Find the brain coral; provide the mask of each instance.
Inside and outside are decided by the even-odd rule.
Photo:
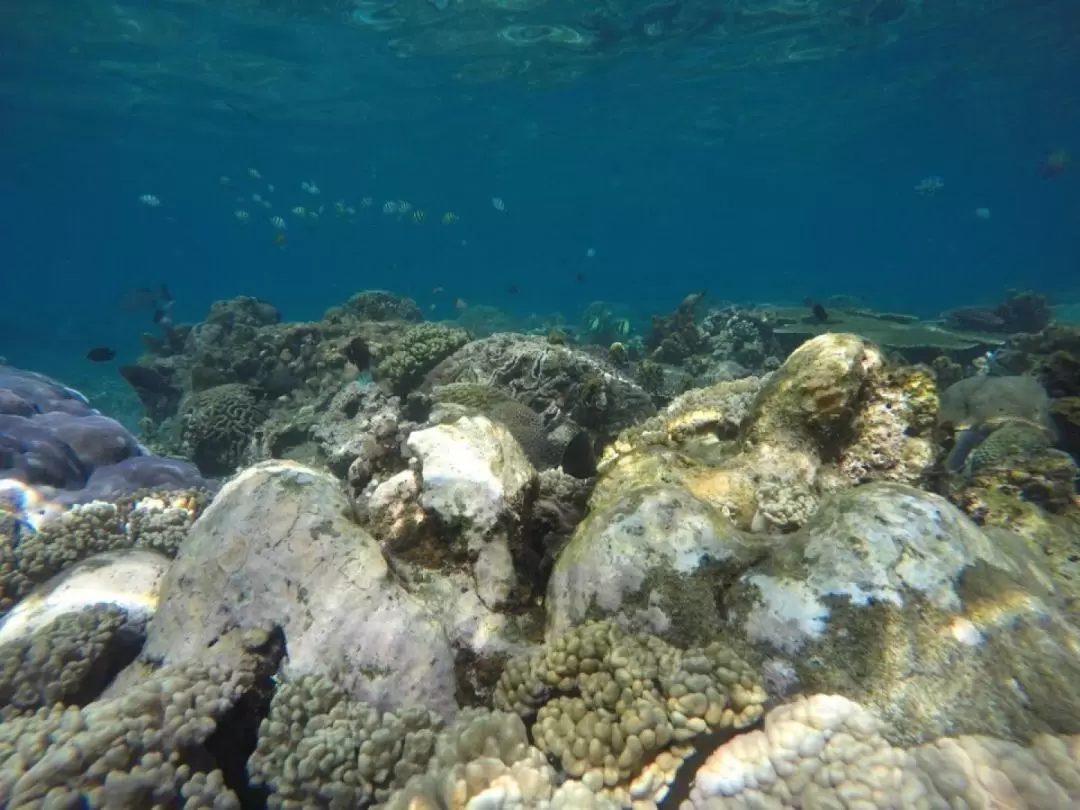
[[[183,439],[194,461],[202,472],[209,475],[224,475],[233,472],[240,463],[254,432],[263,421],[265,414],[250,388],[240,384],[231,383],[214,387],[196,394],[188,401],[183,418]]]

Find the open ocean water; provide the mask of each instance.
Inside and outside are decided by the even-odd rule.
[[[1047,178],[1040,169],[1055,150],[1080,150],[1077,8],[1070,0],[888,0],[615,2],[601,5],[523,0],[404,0],[354,5],[352,0],[103,3],[92,0],[5,1],[0,9],[0,119],[2,123],[0,355],[54,373],[78,373],[85,348],[106,342],[128,360],[138,354],[146,317],[119,312],[114,302],[130,289],[168,283],[178,320],[199,320],[213,300],[244,294],[268,298],[290,319],[311,318],[357,289],[384,288],[412,296],[435,317],[453,317],[456,298],[518,314],[561,312],[575,319],[592,300],[617,301],[642,314],[671,307],[689,290],[707,288],[715,300],[791,301],[844,293],[879,308],[929,315],[955,305],[997,301],[1007,287],[1036,288],[1066,303],[1080,297],[1080,171]],[[381,213],[384,202],[405,200],[424,220]],[[936,195],[920,195],[913,187],[933,175],[945,184]],[[323,212],[318,223],[292,215],[296,206]],[[274,215],[285,220],[284,244],[275,244]],[[358,212],[335,216],[336,201]]]

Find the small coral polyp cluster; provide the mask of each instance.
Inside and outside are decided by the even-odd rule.
[[[0,367],[0,806],[11,807],[327,810],[704,810],[828,808],[1063,808],[1080,806],[1080,532],[1073,400],[1080,400],[1080,330],[1056,325],[1003,339],[987,360],[981,339],[892,316],[834,308],[824,324],[772,310],[699,312],[695,294],[638,342],[628,320],[597,304],[593,331],[628,338],[621,351],[505,331],[474,338],[458,323],[426,323],[414,302],[379,291],[358,294],[316,323],[284,324],[273,306],[249,297],[215,304],[204,324],[176,326],[127,374],[148,408],[142,442],[56,380]],[[1039,325],[1038,300],[1017,294],[992,314],[1003,322]],[[881,330],[882,340],[834,327],[844,322]]]

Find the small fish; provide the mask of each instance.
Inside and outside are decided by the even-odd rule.
[[[499,197],[492,197],[491,202],[494,209],[498,211],[503,212],[507,209],[504,200]]]
[[[507,289],[508,293],[513,295],[520,292],[520,286],[517,284],[511,284]]]
[[[275,191],[275,187],[272,183],[267,185],[267,190],[269,193],[273,193]]]
[[[404,214],[408,214],[413,208],[412,203],[406,200],[399,200],[397,204],[398,208],[397,209],[399,213]]]
[[[388,215],[398,213],[398,203],[395,201],[391,201],[389,200],[383,203],[382,209],[383,213]]]
[[[467,309],[468,305],[464,299],[459,297],[455,302],[455,308],[458,312],[462,312]]]
[[[583,272],[579,272],[575,274],[575,278],[578,283],[584,283],[586,277]]]
[[[628,318],[618,318],[614,324],[614,328],[617,335],[621,337],[625,337],[629,335],[631,331],[631,324]]]
[[[589,247],[585,254],[587,258],[594,258],[597,252],[595,248]]]
[[[314,182],[308,181],[302,181],[301,186],[302,190],[312,195],[317,195],[321,194],[321,190],[319,188]]]
[[[357,213],[356,209],[352,206],[346,206],[345,211],[346,215],[353,216]]]
[[[233,212],[234,217],[240,222],[245,223],[249,222],[250,216],[246,210],[238,209]]]
[[[429,305],[428,309],[433,312],[436,308],[436,304],[433,303]]]
[[[423,209],[416,209],[413,213],[412,218],[414,222],[419,223],[423,222],[425,218],[425,213]]]
[[[95,347],[86,352],[86,358],[93,362],[108,362],[115,358],[116,351],[107,347]]]
[[[149,207],[159,207],[161,203],[160,199],[155,195],[151,194],[144,194],[139,197],[140,202]]]
[[[286,237],[284,233],[279,231],[274,234],[273,243],[278,247],[284,247],[287,241]]]
[[[445,292],[444,287],[440,286],[436,286],[431,290],[431,294],[435,295],[439,295]]]
[[[457,215],[452,211],[448,211],[443,214],[441,218],[441,222],[445,225],[450,225],[459,220]]]
[[[219,177],[219,185],[228,185],[231,183],[231,179],[227,176],[223,175]]]
[[[255,179],[261,179],[262,177],[261,173],[256,169],[250,167],[247,171],[249,176]]]
[[[1048,177],[1055,177],[1060,175],[1071,165],[1071,157],[1067,151],[1059,148],[1051,152],[1045,159],[1042,171],[1043,176]]]
[[[821,303],[814,303],[811,309],[812,316],[817,323],[825,323],[828,319],[828,313]]]
[[[369,196],[361,197],[360,203],[361,207],[366,209],[370,207],[373,203],[373,198]]]
[[[250,195],[252,201],[258,203],[262,203],[263,199],[262,195],[256,192]]]
[[[991,212],[989,208],[985,207],[979,207],[974,210],[974,214],[977,219],[984,220],[989,220],[991,217]]]
[[[914,188],[915,192],[925,196],[932,196],[945,187],[943,179],[939,176],[935,175],[931,175],[922,179]]]
[[[288,228],[283,218],[279,216],[275,216],[270,219],[271,225],[279,230],[284,230]]]
[[[297,206],[291,209],[291,213],[298,217],[302,218],[306,216],[307,212],[304,206]]]

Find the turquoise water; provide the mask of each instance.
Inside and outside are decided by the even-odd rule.
[[[273,300],[289,319],[312,318],[359,288],[387,288],[414,296],[432,317],[453,317],[456,298],[518,314],[561,312],[574,321],[593,300],[620,302],[643,317],[704,286],[716,299],[781,301],[848,293],[873,306],[928,315],[961,303],[996,302],[1006,287],[1035,287],[1068,304],[1078,296],[1080,176],[1075,167],[1049,179],[1040,170],[1053,149],[1080,151],[1080,93],[1074,2],[741,2],[605,5],[465,0],[354,5],[350,2],[4,3],[0,16],[6,42],[0,57],[4,171],[0,192],[4,263],[0,356],[73,380],[88,346],[111,345],[125,362],[138,354],[149,316],[118,312],[115,299],[131,288],[169,283],[178,320],[200,320],[213,300],[246,293]],[[384,201],[406,200],[426,213],[422,223],[380,212]],[[913,186],[935,174],[946,186],[932,197],[917,194]],[[289,213],[297,205],[325,211],[317,224]],[[274,244],[273,215],[286,219],[285,244]],[[351,218],[332,215],[338,200],[358,210]],[[253,192],[272,202],[269,210],[249,199]],[[139,202],[148,193],[161,200],[157,208]],[[316,182],[318,197],[300,188]]]

